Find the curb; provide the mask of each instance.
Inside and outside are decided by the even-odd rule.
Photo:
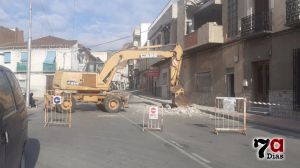
[[[261,126],[265,126],[270,128],[283,130],[296,133],[300,134],[300,130],[296,129],[289,128],[276,125],[274,125],[270,124],[257,121],[256,121],[252,119],[248,119],[248,116],[247,118],[247,122],[252,124],[256,124]],[[139,95],[133,94],[133,95],[143,99],[145,99],[152,102],[156,102],[159,103],[164,104],[166,103],[158,100],[153,99],[143,95]],[[198,109],[208,114],[216,115],[215,114],[215,113],[211,111],[210,111],[207,109],[204,110],[198,107],[197,109]],[[256,114],[251,114],[252,116]]]
[[[291,132],[298,133],[300,134],[300,130],[294,129],[283,127],[277,126],[279,125],[274,125],[266,123],[261,123],[263,122],[256,121],[252,119],[248,119],[248,117],[246,122],[249,123],[258,125],[268,127],[274,129],[278,129],[287,131]],[[200,108],[197,108],[200,110],[208,114],[215,115],[215,113],[211,111],[207,110],[204,110]],[[229,116],[230,117],[226,116],[225,116],[227,119],[231,117]]]

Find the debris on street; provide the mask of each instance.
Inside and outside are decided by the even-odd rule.
[[[164,109],[164,113],[165,115],[180,116],[186,116],[190,117],[201,116],[205,116],[210,115],[202,111],[198,108],[197,109],[197,105],[193,104],[192,105],[184,107],[179,107],[171,108],[170,106],[166,105]]]

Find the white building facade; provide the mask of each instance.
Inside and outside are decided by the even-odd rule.
[[[50,36],[41,38],[32,41],[31,66],[31,82],[30,84],[31,92],[34,93],[34,97],[43,97],[45,90],[52,88],[52,81],[56,70],[60,70],[81,71],[85,63],[89,61],[90,57],[91,56],[87,56],[86,51],[82,50],[82,46],[77,43],[79,42],[72,40],[66,40]],[[0,46],[0,65],[4,66],[8,68],[13,71],[18,79],[23,90],[26,88],[26,83],[27,61],[28,56],[27,43],[21,44],[13,44],[2,46]]]

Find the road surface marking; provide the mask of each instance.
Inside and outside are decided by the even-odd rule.
[[[99,115],[96,117],[121,117],[118,115]]]
[[[210,161],[195,153],[193,153],[191,154],[198,158],[207,163],[211,163],[211,161]]]
[[[183,146],[176,142],[172,140],[170,140],[170,142],[177,146],[181,148],[185,148]]]
[[[198,158],[187,152],[176,145],[165,139],[157,134],[153,132],[147,131],[149,133],[158,139],[164,142],[173,147],[183,154],[190,158],[191,159],[195,161],[199,164],[200,164],[206,168],[212,168],[212,167],[203,161],[198,159]],[[125,119],[131,123],[135,125],[140,128],[143,128],[140,126],[135,122],[127,117],[119,113],[119,115],[120,115]]]

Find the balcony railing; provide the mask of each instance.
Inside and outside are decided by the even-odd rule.
[[[27,70],[27,62],[18,62],[17,65],[17,70],[15,71],[20,72],[26,72]]]
[[[292,26],[299,25],[300,23],[300,0],[286,0],[286,25],[288,26]]]
[[[55,63],[53,64],[48,64],[44,63],[43,66],[43,72],[49,73],[57,71],[56,70],[56,64]]]
[[[224,43],[223,32],[223,27],[222,25],[218,25],[214,22],[209,22],[203,25],[195,31],[191,33],[186,35],[184,41],[185,42],[184,47],[185,49],[189,49],[197,47],[212,46],[212,45]]]
[[[272,12],[270,11],[265,11],[263,12],[257,13],[249,15],[243,18],[242,17],[241,23],[242,21],[242,31],[241,33],[243,37],[251,35],[253,35],[261,33],[271,33],[272,29]]]

